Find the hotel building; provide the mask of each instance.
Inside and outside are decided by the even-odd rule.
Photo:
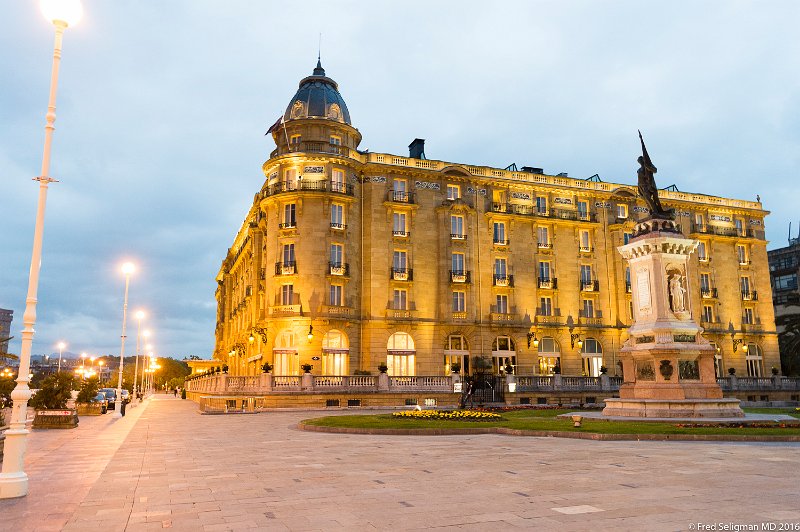
[[[597,376],[604,365],[610,376],[622,374],[617,359],[632,320],[629,268],[616,249],[628,241],[636,220],[649,214],[634,185],[546,174],[540,167],[497,168],[427,159],[421,138],[411,143],[409,156],[358,151],[361,136],[335,83],[318,63],[311,76],[304,78],[281,118],[268,130],[277,146],[263,165],[264,180],[217,274],[217,320],[214,358],[229,366],[230,375],[258,375],[264,362],[274,365],[273,375],[298,375],[310,363],[314,375],[351,375],[387,365],[389,375],[446,375],[457,362],[463,373],[473,373],[478,356],[498,374],[509,364],[517,375]],[[688,287],[691,314],[705,330],[705,337],[715,344],[718,375],[765,376],[780,366],[764,231],[765,211],[760,203],[672,190],[660,191],[663,205],[674,208],[683,233],[701,242],[690,260]]]

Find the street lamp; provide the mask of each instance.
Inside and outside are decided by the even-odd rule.
[[[121,340],[120,362],[119,366],[118,383],[116,393],[115,410],[113,418],[122,418],[122,386],[124,357],[124,353],[126,334],[126,324],[127,314],[128,296],[130,277],[135,270],[134,264],[128,262],[122,265],[122,271],[125,276],[125,285],[123,309],[123,314]]]
[[[62,341],[57,344],[59,351],[58,372],[62,371],[61,370],[61,366],[62,354],[65,347],[66,349],[66,344]]]
[[[142,319],[145,317],[145,313],[141,310],[136,312],[137,324],[137,333],[136,356],[135,373],[133,383],[133,394],[135,399],[137,390],[138,370],[138,366],[140,351],[140,340],[141,336],[140,332]]]
[[[2,471],[0,475],[0,499],[25,496],[28,492],[28,475],[23,471],[27,436],[30,432],[25,426],[27,414],[27,404],[31,395],[28,378],[35,322],[42,249],[44,221],[48,185],[55,180],[50,177],[50,158],[55,119],[56,99],[63,35],[66,28],[77,23],[82,13],[80,0],[46,0],[41,2],[41,8],[47,19],[55,25],[54,48],[48,106],[46,115],[45,136],[41,172],[34,180],[39,182],[39,190],[30,269],[25,311],[23,315],[23,328],[17,385],[11,395],[14,404],[10,424],[10,429],[5,432],[4,455]]]

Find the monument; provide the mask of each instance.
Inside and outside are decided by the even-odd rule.
[[[620,397],[606,399],[603,414],[607,416],[648,417],[744,417],[738,399],[725,399],[717,382],[714,367],[714,348],[702,335],[703,330],[694,319],[688,285],[687,266],[690,255],[695,251],[699,242],[683,235],[674,220],[674,211],[662,209],[653,175],[657,172],[648,154],[640,132],[642,155],[639,159],[638,190],[649,206],[650,216],[638,222],[629,243],[617,248],[630,265],[634,320],[620,355],[623,368],[623,383],[620,389]]]

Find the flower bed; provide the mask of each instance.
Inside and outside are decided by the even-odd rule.
[[[439,420],[479,421],[495,421],[504,419],[499,414],[469,410],[442,411],[432,410],[413,410],[392,413],[392,416],[396,418],[416,419]]]

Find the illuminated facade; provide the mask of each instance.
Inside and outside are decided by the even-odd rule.
[[[218,273],[215,359],[229,366],[231,375],[257,375],[266,361],[277,375],[298,375],[303,364],[311,364],[315,375],[350,375],[386,364],[390,375],[444,375],[457,361],[465,374],[474,370],[475,356],[482,356],[499,373],[509,363],[519,375],[553,374],[597,376],[604,365],[610,375],[619,374],[617,358],[632,319],[628,267],[616,248],[628,242],[635,220],[648,214],[634,186],[548,175],[538,168],[502,169],[425,159],[422,140],[410,144],[410,157],[357,151],[361,139],[335,83],[318,64],[313,75],[304,79],[281,119],[269,130],[277,147],[263,165],[264,181]],[[689,265],[690,311],[716,347],[719,376],[734,368],[737,375],[762,376],[779,363],[763,222],[766,213],[760,203],[666,190],[661,193],[663,204],[676,209],[683,232],[701,242]]]

